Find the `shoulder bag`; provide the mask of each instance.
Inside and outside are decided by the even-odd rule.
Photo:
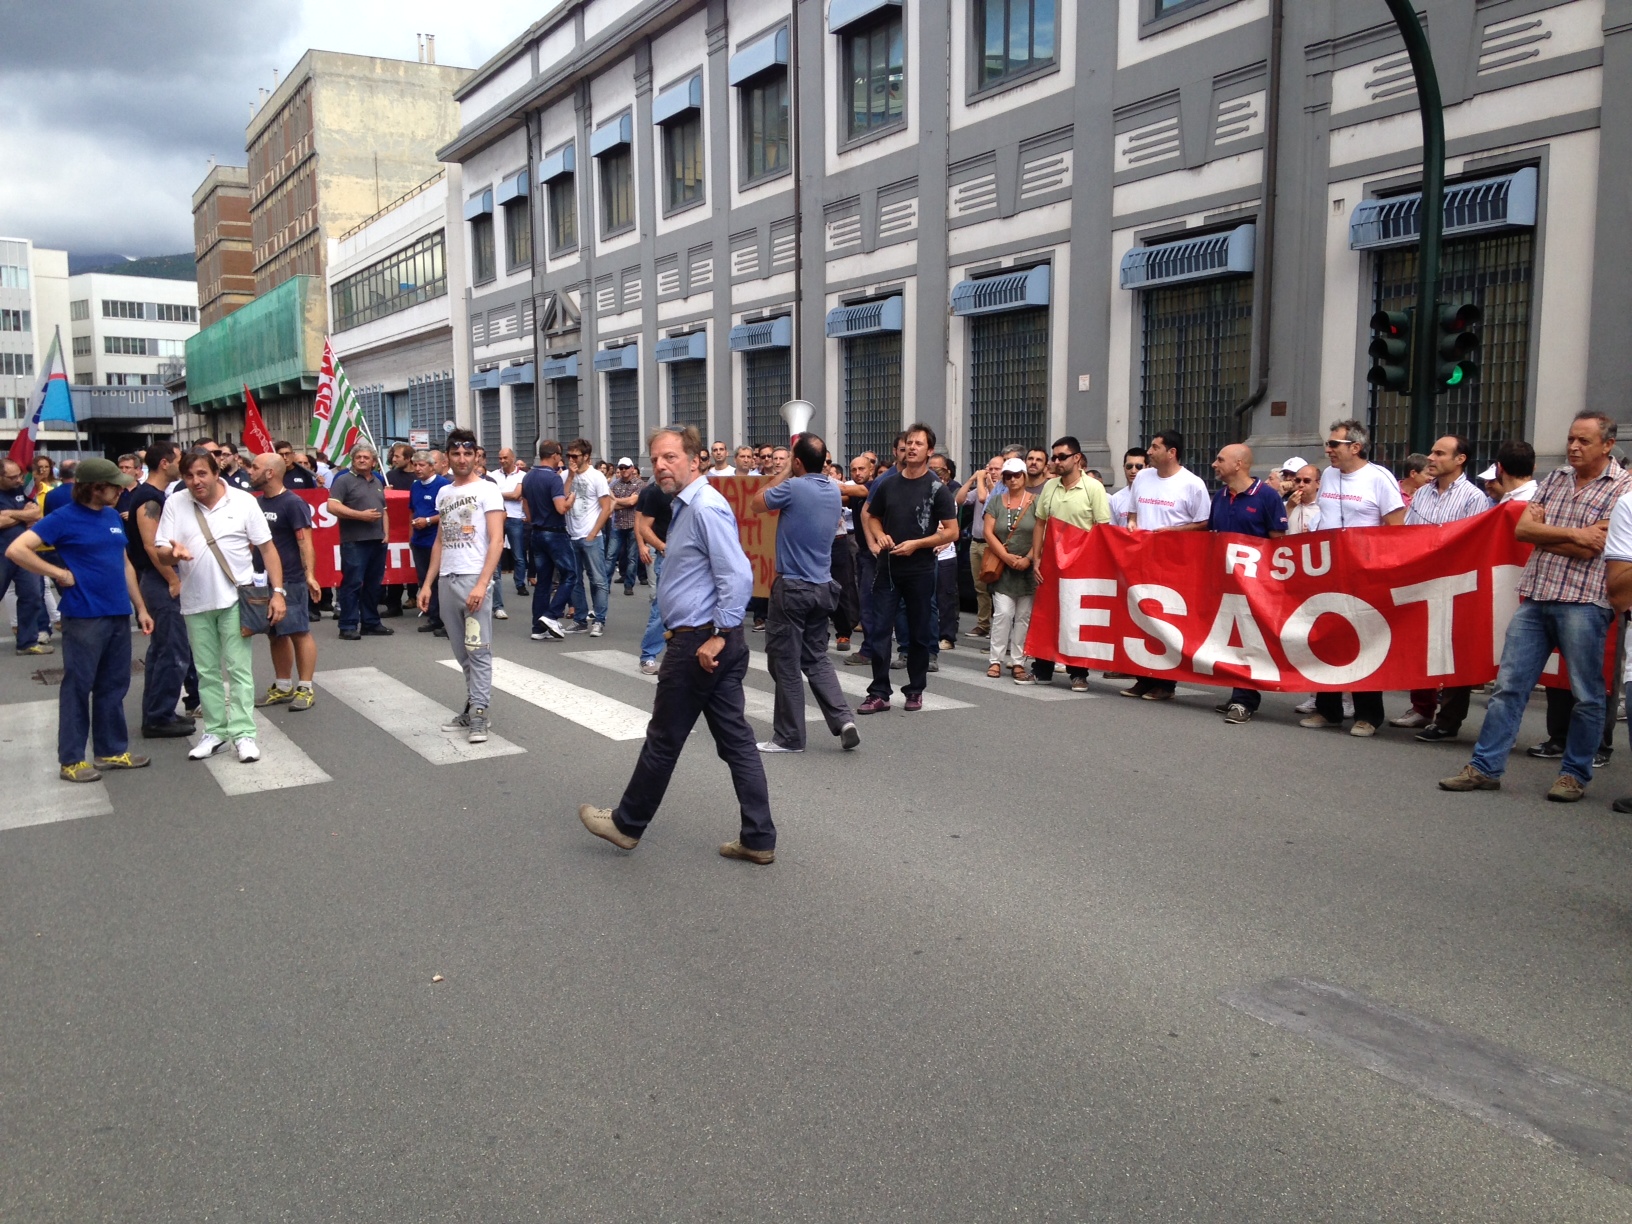
[[[247,637],[268,633],[270,627],[269,610],[272,593],[270,585],[239,584],[212,534],[202,511],[195,502],[194,511],[199,529],[222,571],[236,591],[240,623],[240,636]]]
[[[1008,567],[996,552],[989,548],[983,555],[979,579],[984,585],[991,586],[997,583]],[[1024,496],[1015,518],[1003,543],[1005,552],[1034,496],[1027,492]]]

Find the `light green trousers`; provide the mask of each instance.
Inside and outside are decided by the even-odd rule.
[[[253,713],[254,690],[251,639],[241,636],[238,608],[236,604],[226,609],[189,614],[184,618],[198,676],[205,731],[229,742],[256,735]]]

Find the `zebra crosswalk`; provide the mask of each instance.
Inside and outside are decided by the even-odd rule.
[[[640,674],[638,654],[627,650],[599,649],[558,652],[521,642],[508,649],[518,657],[494,656],[495,709],[509,738],[494,732],[485,743],[471,744],[462,733],[440,730],[453,714],[446,703],[459,686],[436,684],[421,655],[407,656],[399,675],[370,665],[320,672],[316,679],[320,706],[332,702],[356,717],[359,734],[371,726],[417,760],[438,767],[450,767],[527,753],[541,732],[536,719],[557,720],[612,742],[639,741],[650,719],[650,702],[643,694],[658,678]],[[57,779],[57,701],[47,700],[0,705],[0,751],[7,762],[6,777],[27,800],[0,811],[0,830],[111,815],[123,787],[102,782],[70,785]],[[325,742],[322,719],[273,709],[254,712],[261,761],[243,766],[229,749],[209,759],[197,774],[210,777],[223,796],[235,797],[329,785],[341,775],[348,754],[357,751],[348,728],[344,743]],[[984,676],[984,660],[971,652],[968,662],[944,658],[925,695],[925,713],[953,713],[1013,697],[1031,701],[1082,700],[1062,686],[1020,687]],[[744,696],[747,717],[767,727],[773,721],[774,697],[765,654],[754,650]],[[852,699],[865,696],[871,676],[838,668],[839,684]],[[133,750],[149,749],[173,766],[164,745],[135,743]],[[822,723],[818,709],[806,699],[806,717],[814,727]],[[453,660],[437,656],[435,667],[458,670]],[[369,751],[376,755],[396,750],[378,742]],[[541,712],[524,715],[507,698]]]

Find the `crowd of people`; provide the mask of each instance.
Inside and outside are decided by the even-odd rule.
[[[332,605],[341,642],[393,633],[385,620],[416,607],[423,632],[446,638],[467,680],[467,706],[443,728],[485,741],[491,725],[492,635],[507,583],[530,603],[530,637],[539,643],[605,632],[612,587],[649,587],[637,667],[659,679],[659,703],[636,776],[618,809],[583,808],[584,823],[609,840],[634,843],[652,817],[690,725],[705,715],[736,782],[744,823],[730,856],[769,863],[775,842],[759,755],[806,750],[805,687],[843,750],[860,746],[857,719],[890,709],[898,686],[907,712],[919,711],[942,651],[981,649],[993,682],[1052,684],[1055,662],[1028,656],[1026,640],[1049,525],[1237,533],[1265,538],[1392,525],[1443,525],[1521,501],[1516,538],[1533,546],[1482,729],[1467,766],[1439,784],[1451,792],[1498,788],[1531,691],[1555,649],[1567,664],[1571,687],[1547,690],[1547,738],[1528,752],[1561,763],[1547,798],[1574,802],[1610,754],[1621,662],[1603,683],[1606,640],[1632,601],[1632,504],[1611,418],[1588,411],[1572,422],[1564,466],[1536,481],[1532,447],[1507,441],[1488,470],[1471,476],[1469,440],[1447,434],[1397,475],[1368,460],[1365,426],[1345,419],[1329,427],[1324,466],[1293,456],[1257,478],[1251,448],[1227,444],[1213,457],[1214,491],[1186,463],[1186,439],[1169,429],[1123,455],[1120,486],[1088,466],[1077,438],[1004,449],[962,480],[926,424],[904,429],[887,457],[864,452],[841,465],[815,434],[797,434],[788,446],[704,446],[693,429],[661,429],[651,440],[651,480],[633,457],[597,462],[589,440],[542,441],[531,464],[503,447],[492,470],[470,430],[453,430],[440,451],[356,446],[342,471],[325,471],[287,443],[248,459],[208,438],[186,451],[167,441],[138,456],[38,464],[30,493],[17,464],[0,461],[0,593],[12,590],[18,655],[62,652],[61,774],[71,782],[149,763],[130,749],[121,706],[130,684],[131,618],[148,637],[141,705],[143,738],[194,737],[192,760],[231,749],[244,764],[259,759],[252,706],[312,709],[318,648],[310,626]],[[1298,707],[1302,726],[1370,738],[1390,724],[1429,744],[1457,739],[1471,707],[1468,686],[1412,691],[1409,707],[1388,719],[1380,691],[1320,692]],[[757,599],[729,505],[710,482],[734,475],[765,476],[749,510],[777,512],[775,582]],[[762,631],[776,694],[770,738],[755,742],[741,711],[746,634]],[[385,585],[387,489],[408,494],[416,583]],[[310,503],[294,490],[323,489],[339,527],[340,583],[327,593],[317,579]],[[1228,725],[1246,724],[1260,711],[1261,693],[1239,684],[1216,707]],[[1125,697],[1159,702],[1175,695],[1172,680],[1107,674]],[[829,653],[829,637],[844,665],[869,669],[867,697],[851,709]],[[256,636],[267,637],[273,682],[256,696],[250,656]],[[960,635],[960,564],[974,586],[974,625]],[[1089,669],[1067,662],[1069,688],[1086,691]]]

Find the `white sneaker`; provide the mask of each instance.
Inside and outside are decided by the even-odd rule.
[[[642,675],[655,675],[659,674],[660,668],[658,661],[655,659],[649,659],[640,661],[639,669]]]
[[[237,740],[235,744],[240,763],[252,763],[260,760],[260,751],[254,738],[250,737],[244,737]]]
[[[494,618],[500,620],[509,620],[508,613],[504,608],[499,608],[494,611]]]
[[[773,740],[768,740],[755,745],[761,753],[798,753],[804,751],[801,749],[789,748],[778,744]]]
[[[1317,708],[1316,703],[1316,699],[1312,694],[1308,699],[1294,707],[1295,712],[1306,715],[1315,713]]]
[[[1388,720],[1388,725],[1399,728],[1413,729],[1422,727],[1428,724],[1430,719],[1413,709],[1401,715]]]
[[[596,621],[591,624],[589,630],[589,636],[592,638],[598,638],[602,636],[604,629],[602,622]]]
[[[1355,715],[1355,706],[1353,700],[1345,694],[1342,704],[1342,711],[1344,719],[1352,719]]]
[[[188,760],[204,760],[227,747],[227,741],[207,732],[201,736],[199,742],[188,752]]]
[[[531,636],[534,641],[551,639],[560,641],[564,636],[564,631],[559,621],[546,617],[539,617],[537,623],[539,627]]]

